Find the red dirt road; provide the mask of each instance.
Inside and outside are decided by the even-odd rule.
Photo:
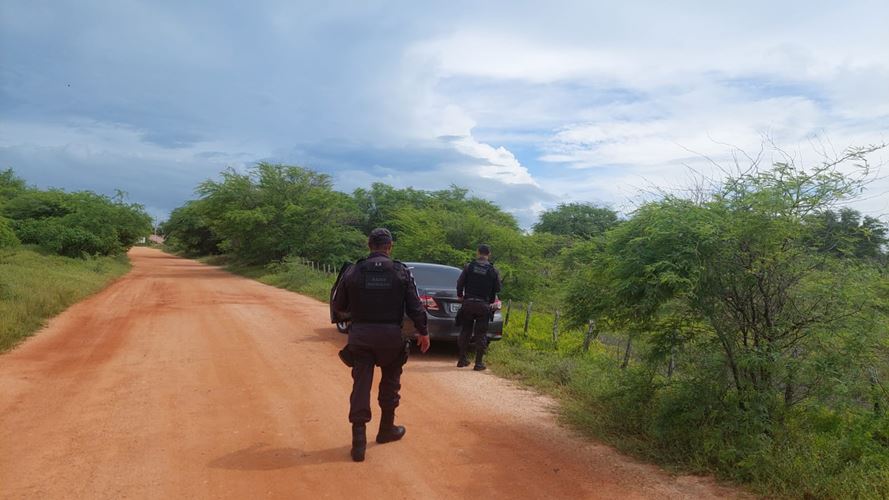
[[[150,249],[131,250],[134,270],[110,287],[53,319],[47,328],[12,352],[0,356],[0,497],[5,498],[510,498],[707,498],[737,494],[700,477],[673,477],[652,466],[642,465],[561,429],[550,412],[552,402],[487,373],[457,370],[447,355],[414,356],[406,368],[398,420],[409,428],[403,442],[368,446],[367,461],[357,465],[348,459],[350,428],[346,418],[351,377],[335,356],[345,339],[328,324],[326,304]]]

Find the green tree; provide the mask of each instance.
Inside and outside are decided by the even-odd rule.
[[[230,169],[222,173],[222,182],[206,181],[199,186],[198,191],[201,195],[210,228],[220,241],[220,249],[247,263],[264,263],[279,260],[288,255],[297,255],[321,262],[336,264],[355,257],[363,237],[356,228],[359,218],[355,205],[348,195],[333,191],[329,176],[299,167],[260,162],[245,175]]]
[[[219,244],[221,240],[214,234],[210,224],[210,217],[206,212],[206,203],[202,200],[191,200],[172,211],[168,219],[160,227],[160,232],[166,237],[166,243],[169,247],[193,256],[211,255],[220,254]]]
[[[20,190],[2,206],[3,214],[10,219],[17,236],[23,243],[36,244],[49,251],[63,255],[77,257],[86,254],[112,255],[123,252],[141,238],[147,236],[152,231],[152,220],[141,205],[125,203],[122,199],[114,200],[88,191],[69,193],[59,190],[42,191],[35,189]]]
[[[842,353],[855,359],[867,350],[854,348],[855,343],[875,341],[872,333],[846,330],[872,316],[874,306],[865,300],[874,283],[870,272],[814,252],[808,243],[807,219],[860,191],[861,181],[842,174],[834,162],[806,170],[784,162],[766,170],[753,170],[727,180],[724,188],[702,203],[669,197],[643,206],[628,221],[609,232],[603,254],[594,258],[590,271],[581,274],[572,286],[571,316],[577,321],[592,317],[618,324],[628,331],[647,334],[650,345],[665,347],[663,353],[693,341],[719,350],[727,380],[740,400],[770,406],[778,398],[788,407],[831,381],[802,377],[804,372],[824,360],[821,347],[832,334],[831,343],[842,344]],[[856,151],[845,157],[849,161],[860,160],[869,151]],[[676,312],[686,319],[684,332]],[[848,375],[861,377],[861,371]]]
[[[410,188],[400,189],[381,183],[373,183],[370,189],[358,188],[352,194],[358,211],[361,215],[357,227],[363,234],[368,234],[377,227],[393,227],[396,221],[396,213],[401,210],[409,208],[420,209],[428,206],[429,196],[427,192]]]
[[[555,209],[547,210],[540,214],[539,220],[533,227],[534,232],[542,232],[588,239],[601,234],[618,224],[619,220],[616,212],[608,208],[586,203],[568,203],[558,205]]]
[[[20,242],[12,228],[11,222],[4,217],[0,216],[0,248],[8,248],[18,246]]]
[[[808,217],[807,221],[811,228],[811,244],[821,252],[830,253],[838,257],[846,258],[851,257],[862,259],[879,259],[885,255],[885,248],[889,240],[889,228],[878,219],[868,216],[862,217],[862,213],[850,208],[844,208],[838,211],[825,210]]]
[[[27,186],[24,180],[16,176],[12,169],[7,169],[0,171],[0,209],[6,201],[13,198],[27,190]]]

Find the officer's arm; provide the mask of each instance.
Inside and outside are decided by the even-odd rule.
[[[468,269],[468,265],[465,265],[458,279],[456,287],[457,287],[456,292],[458,298],[462,298],[464,294],[465,284]]]
[[[344,314],[349,312],[349,300],[347,290],[347,284],[352,278],[354,266],[352,266],[344,272],[337,286],[333,301],[333,309],[339,314]]]
[[[494,268],[493,270],[495,278],[493,288],[493,292],[490,298],[490,303],[494,303],[498,294],[500,293],[501,289],[501,280],[498,269]]]
[[[405,312],[412,321],[417,329],[418,333],[423,336],[428,335],[427,322],[427,317],[425,309],[420,300],[414,279],[409,269],[404,269],[406,279],[405,294]]]

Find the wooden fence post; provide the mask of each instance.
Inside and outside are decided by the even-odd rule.
[[[588,352],[593,337],[593,333],[595,328],[595,321],[590,319],[588,323],[588,327],[583,343],[583,351]]]
[[[626,369],[629,363],[630,358],[631,354],[632,344],[632,333],[628,333],[626,349],[624,354],[624,358],[620,367],[622,369]]]
[[[871,387],[873,403],[873,411],[875,416],[881,416],[883,412],[881,404],[881,391],[883,392],[883,396],[886,396],[885,392],[879,380],[875,367],[871,366],[868,370],[869,374],[869,380]]]
[[[507,306],[504,318],[503,324],[504,330],[508,324],[510,315],[511,307],[511,299],[507,301]]]
[[[552,334],[554,345],[558,346],[558,325],[560,314],[558,308],[555,312],[553,325]]]
[[[524,335],[528,335],[529,324],[532,312],[532,308],[533,302],[529,302],[526,311],[526,315],[524,325],[524,330],[523,328]]]
[[[675,370],[675,346],[672,346],[670,352],[668,366],[668,372],[667,374],[668,378],[672,378],[672,376]]]

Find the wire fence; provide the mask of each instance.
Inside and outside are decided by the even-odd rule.
[[[594,320],[589,320],[583,325],[579,326],[568,321],[560,309],[547,309],[536,305],[531,301],[524,303],[508,299],[503,305],[502,314],[504,322],[504,334],[523,342],[530,347],[542,350],[553,350],[568,353],[587,353],[592,350],[609,353],[625,365],[637,359],[630,336],[616,332],[606,331]]]

